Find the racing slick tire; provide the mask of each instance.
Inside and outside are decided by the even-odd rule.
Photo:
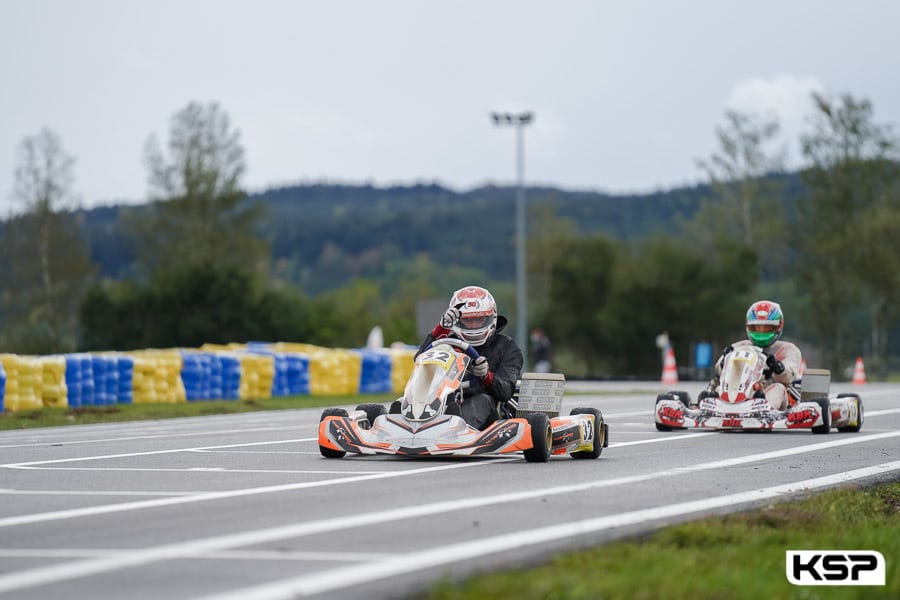
[[[532,448],[525,450],[524,455],[527,462],[546,462],[549,460],[552,443],[552,429],[549,416],[544,413],[535,413],[525,416],[531,428]]]
[[[828,434],[831,428],[831,418],[829,400],[827,397],[813,398],[812,401],[818,404],[821,410],[823,418],[823,425],[812,427],[812,434]]]
[[[594,416],[594,429],[593,444],[591,450],[583,450],[570,453],[573,459],[595,459],[599,457],[605,444],[605,439],[606,431],[602,414],[599,410],[592,408],[579,407],[571,410],[570,415],[586,414],[590,414]]]
[[[670,393],[666,393],[664,394],[659,394],[656,399],[656,402],[654,406],[654,412],[656,411],[656,407],[660,401],[665,400],[674,400],[677,398]],[[664,432],[673,431],[675,428],[655,421],[656,430]]]
[[[843,398],[847,397],[856,399],[857,405],[858,417],[857,424],[852,426],[839,427],[838,432],[859,432],[864,421],[864,413],[863,402],[858,394],[850,393],[839,393],[836,398]]]
[[[363,410],[366,414],[369,425],[366,429],[370,429],[374,423],[376,418],[379,416],[387,413],[387,409],[382,404],[372,403],[367,403],[356,406],[356,410]]]
[[[321,413],[320,422],[324,420],[327,417],[331,416],[348,417],[349,413],[345,409],[339,408],[327,408]],[[341,450],[336,450],[319,445],[320,453],[327,458],[343,458],[346,454],[346,452]]]

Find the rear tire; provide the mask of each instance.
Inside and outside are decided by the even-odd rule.
[[[368,429],[371,428],[376,418],[387,413],[387,409],[381,404],[371,403],[357,405],[355,409],[365,411],[369,425]]]
[[[602,414],[599,410],[592,408],[579,407],[571,410],[570,415],[589,414],[594,415],[594,431],[593,444],[591,450],[585,450],[573,452],[570,455],[575,459],[595,459],[600,456],[605,440],[603,439],[605,435],[604,422]]]
[[[340,408],[327,408],[321,413],[320,422],[325,420],[325,418],[330,416],[347,417],[349,416],[348,412],[344,409]],[[319,448],[322,456],[328,458],[343,458],[346,454],[346,452],[342,450],[336,450],[322,446],[320,443]]]
[[[552,443],[552,431],[550,419],[546,414],[541,413],[528,414],[526,418],[531,428],[532,448],[528,449],[524,451],[524,456],[527,462],[548,462],[550,455],[550,451]]]
[[[859,432],[864,421],[864,410],[862,401],[858,394],[851,393],[842,393],[837,395],[837,398],[843,398],[845,397],[856,398],[857,403],[858,417],[857,424],[853,426],[847,426],[838,428],[838,432]]]
[[[818,404],[821,410],[823,418],[823,424],[812,428],[812,433],[817,434],[828,434],[831,428],[831,418],[829,402],[828,398],[823,397],[813,399],[812,401]]]
[[[663,394],[659,394],[656,399],[656,402],[654,406],[654,415],[656,412],[656,406],[658,406],[659,402],[663,400],[676,400],[675,396],[670,393]],[[654,418],[656,428],[658,431],[665,432],[673,431],[675,429],[673,427],[665,425],[655,421]]]

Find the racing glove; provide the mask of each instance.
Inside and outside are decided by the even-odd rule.
[[[445,329],[448,330],[452,329],[460,319],[461,313],[460,309],[456,307],[449,307],[443,314],[440,319],[440,326]]]
[[[771,373],[776,375],[780,374],[784,372],[785,368],[784,364],[780,361],[773,355],[767,355],[766,362],[767,367]]]
[[[474,375],[480,379],[483,379],[487,377],[489,373],[489,366],[487,361],[484,356],[480,356],[473,362],[471,370]]]

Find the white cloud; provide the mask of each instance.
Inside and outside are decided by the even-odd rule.
[[[734,85],[727,103],[728,108],[736,111],[778,117],[783,138],[794,146],[805,128],[806,119],[814,112],[811,97],[812,92],[824,93],[825,87],[816,77],[800,77],[788,75],[780,75],[770,79],[754,78],[743,80]]]

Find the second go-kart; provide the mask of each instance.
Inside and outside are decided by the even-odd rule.
[[[863,404],[859,395],[844,393],[829,399],[830,371],[823,369],[807,369],[802,380],[789,389],[790,405],[786,410],[775,410],[765,396],[765,380],[766,356],[759,347],[747,347],[732,351],[725,358],[717,387],[700,392],[696,400],[684,391],[673,391],[657,396],[654,412],[655,425],[658,431],[669,431],[677,429],[702,428],[724,430],[778,430],[807,429],[817,434],[828,433],[833,427],[842,432],[859,432],[864,420]]]
[[[328,458],[343,458],[348,452],[361,455],[384,454],[404,456],[468,456],[522,452],[527,462],[546,462],[550,456],[568,454],[577,459],[597,458],[608,444],[608,428],[600,411],[593,408],[574,408],[569,416],[559,416],[566,378],[560,374],[525,373],[519,383],[515,399],[518,406],[514,412],[505,406],[500,418],[482,431],[472,427],[460,415],[459,406],[468,383],[466,368],[480,355],[469,343],[453,338],[444,338],[434,342],[416,357],[413,373],[406,385],[403,397],[395,402],[390,413],[382,404],[361,404],[352,412],[339,407],[323,410],[319,426],[318,439],[321,454]]]

